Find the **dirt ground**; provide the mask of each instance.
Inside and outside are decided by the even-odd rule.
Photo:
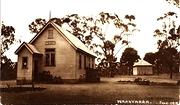
[[[141,101],[139,102],[145,101],[153,103],[153,104],[158,103],[166,102],[169,103],[175,103],[179,101],[179,86],[162,86],[158,85],[156,86],[129,84],[122,84],[117,82],[117,81],[122,80],[126,78],[126,80],[132,79],[132,81],[134,77],[128,77],[123,76],[125,77],[105,78],[101,78],[101,83],[95,83],[73,84],[36,84],[35,87],[42,87],[47,89],[40,91],[13,92],[1,92],[1,102],[4,104],[50,104],[75,103],[79,104],[86,103],[91,103],[95,104],[100,103],[123,103],[128,102],[130,105],[130,102]],[[166,83],[168,81],[174,83],[177,81],[173,80],[169,80],[165,78],[163,79]],[[13,84],[13,81],[10,82]]]

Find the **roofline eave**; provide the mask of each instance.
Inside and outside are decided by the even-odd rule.
[[[34,54],[42,54],[40,53],[34,53],[32,49],[28,46],[26,42],[24,42],[19,46],[21,47],[17,47],[19,48],[15,51],[15,53],[17,56],[20,50],[21,50],[23,46],[25,46],[29,52],[33,55]]]
[[[95,58],[98,58],[96,56],[86,52],[78,48],[77,47],[77,51],[79,51],[91,56]]]

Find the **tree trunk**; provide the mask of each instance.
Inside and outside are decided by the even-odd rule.
[[[159,77],[159,69],[157,69],[157,74]]]
[[[174,68],[172,67],[170,67],[170,79],[172,79]]]
[[[172,79],[174,69],[172,65],[170,68],[170,79]]]
[[[159,67],[155,68],[157,69],[157,74],[159,77],[160,72],[159,68],[160,69]]]
[[[173,74],[171,70],[170,75],[170,79],[172,79],[172,74]]]

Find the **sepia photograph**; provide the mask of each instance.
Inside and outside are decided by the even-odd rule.
[[[0,0],[0,13],[1,43],[0,88],[0,105],[59,105],[63,104],[80,105],[130,105],[180,105],[180,0]]]

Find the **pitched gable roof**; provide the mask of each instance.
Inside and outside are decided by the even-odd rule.
[[[132,66],[151,66],[153,65],[144,60],[141,60],[137,62]]]
[[[82,43],[79,39],[69,32],[63,29],[58,25],[54,23],[54,24],[58,29],[61,33],[62,31],[62,35],[63,33],[65,37],[78,49],[90,54],[94,56],[96,56],[96,54],[94,53],[86,47],[84,43]]]
[[[36,48],[34,45],[24,42],[20,45],[20,46],[15,52],[15,54],[19,54],[17,53],[24,47],[26,47],[28,50],[28,52],[29,50],[31,54],[41,54]]]
[[[86,44],[84,44],[76,37],[72,34],[65,30],[55,23],[53,22],[48,22],[42,29],[30,42],[32,44],[41,33],[45,30],[48,25],[52,25],[66,40],[77,50],[79,50],[91,55],[95,57],[96,57],[96,54],[89,50],[85,45]]]

